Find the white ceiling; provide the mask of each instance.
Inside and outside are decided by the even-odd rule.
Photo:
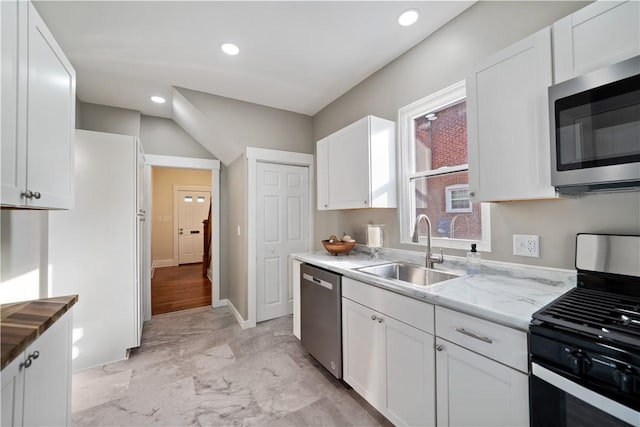
[[[147,115],[171,117],[172,85],[310,115],[314,114],[339,96],[422,40],[474,3],[469,1],[261,1],[257,2],[239,1],[116,1],[38,1],[36,7],[76,69],[78,96],[82,101],[138,110]],[[409,8],[420,9],[420,20],[410,28],[397,25],[398,14]],[[223,54],[218,47],[228,40],[240,46],[240,55],[233,57]],[[156,94],[165,97],[168,103],[160,105],[149,102],[149,96]]]

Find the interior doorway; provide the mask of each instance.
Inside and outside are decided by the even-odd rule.
[[[204,223],[211,224],[212,203],[211,170],[202,170],[153,166],[151,170],[151,238],[152,271],[151,286],[151,315],[193,308],[212,304],[212,285],[207,273],[208,266],[203,267],[203,259],[210,254],[205,254],[206,239],[211,240]]]

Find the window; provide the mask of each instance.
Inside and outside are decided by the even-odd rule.
[[[471,241],[478,242],[478,249],[490,251],[490,211],[488,203],[472,203],[469,192],[468,173],[465,85],[463,81],[418,101],[399,110],[401,176],[399,213],[401,222],[402,242],[410,244],[416,217],[420,214],[426,214],[432,223],[433,246],[463,249],[469,249]],[[426,236],[426,225],[421,222],[420,237]],[[419,242],[425,242],[426,237]]]
[[[449,213],[472,212],[472,207],[469,196],[469,188],[468,184],[457,184],[449,186],[445,187],[446,197],[446,212]]]

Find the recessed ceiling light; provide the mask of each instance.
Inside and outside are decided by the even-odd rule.
[[[239,48],[235,44],[229,43],[223,43],[221,46],[221,50],[225,53],[229,55],[237,55],[239,52]]]
[[[398,23],[402,26],[409,26],[415,23],[418,19],[419,15],[419,11],[416,9],[411,9],[404,11],[398,18]]]
[[[162,104],[166,102],[165,98],[158,96],[152,96],[151,95],[150,100],[156,103]]]

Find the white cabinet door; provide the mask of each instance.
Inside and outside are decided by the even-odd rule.
[[[437,409],[437,425],[441,427],[449,426],[462,427],[500,427],[529,426],[528,391],[528,376],[524,374],[444,340],[436,338]]]
[[[1,122],[0,126],[1,136],[1,179],[2,185],[0,193],[3,205],[24,205],[24,200],[20,194],[26,189],[26,146],[24,129],[19,133],[19,123],[24,124],[25,114],[18,114],[18,112],[24,113],[24,86],[26,82],[26,73],[19,73],[25,67],[19,63],[20,57],[18,52],[25,51],[27,44],[25,35],[27,26],[20,25],[21,17],[23,22],[26,18],[27,3],[15,1],[0,1],[1,61]]]
[[[343,378],[353,389],[373,406],[380,409],[385,401],[385,384],[383,359],[384,329],[378,324],[377,320],[381,315],[373,310],[343,297],[342,302],[343,357]]]
[[[21,365],[25,359],[25,353],[23,352],[13,361],[3,369],[0,374],[1,389],[0,393],[1,403],[1,410],[0,415],[2,427],[23,426],[23,413],[24,381],[23,368]]]
[[[550,144],[547,88],[552,83],[551,44],[550,28],[546,28],[493,55],[477,65],[474,73],[469,77],[467,91],[469,163],[469,181],[471,198],[476,201],[524,200],[555,197],[555,190],[550,184]]]
[[[417,426],[435,426],[435,369],[434,340],[433,336],[387,316],[382,315],[383,320],[381,324],[384,328],[385,348],[385,355],[384,359],[386,384],[386,399],[381,410],[384,415],[396,425]]]
[[[28,204],[35,207],[61,208],[68,209],[73,206],[73,146],[75,126],[75,71],[38,14],[33,4],[29,2],[28,51],[28,86],[27,119],[27,189],[41,194],[28,200]]]
[[[353,209],[364,208],[393,208],[397,206],[396,197],[395,122],[372,116],[366,116],[321,140],[316,143],[317,181],[317,210]]]
[[[369,122],[368,117],[350,125],[328,138],[329,206],[334,209],[364,208],[369,206],[369,180],[370,176],[369,163]]]
[[[585,7],[553,24],[554,48],[554,69],[555,84],[640,54],[640,2],[636,1],[615,2],[609,1],[599,1]]]
[[[317,195],[317,210],[326,210],[331,209],[329,205],[329,138],[325,138],[317,142],[316,147]]]
[[[146,273],[144,264],[145,256],[144,250],[146,213],[144,209],[144,178],[145,164],[144,153],[139,140],[137,140],[137,150],[136,159],[137,163],[136,186],[136,207],[137,215],[136,232],[137,236],[136,243],[136,254],[137,258],[136,269],[136,283],[134,295],[136,314],[136,322],[137,320],[136,331],[137,335],[135,339],[138,347],[140,345],[144,320],[143,290],[146,280]]]
[[[75,71],[44,23],[31,2],[2,1],[2,204],[40,208],[67,209],[73,207],[73,144],[75,125]]]
[[[32,355],[34,359],[29,367],[24,370],[24,425],[31,426],[65,426],[70,425],[71,379],[72,312],[70,311],[65,314],[40,337],[26,349],[26,356]]]
[[[301,339],[300,306],[300,267],[302,263],[300,260],[290,259],[290,276],[289,281],[290,285],[290,289],[293,295],[293,333],[296,338]]]

